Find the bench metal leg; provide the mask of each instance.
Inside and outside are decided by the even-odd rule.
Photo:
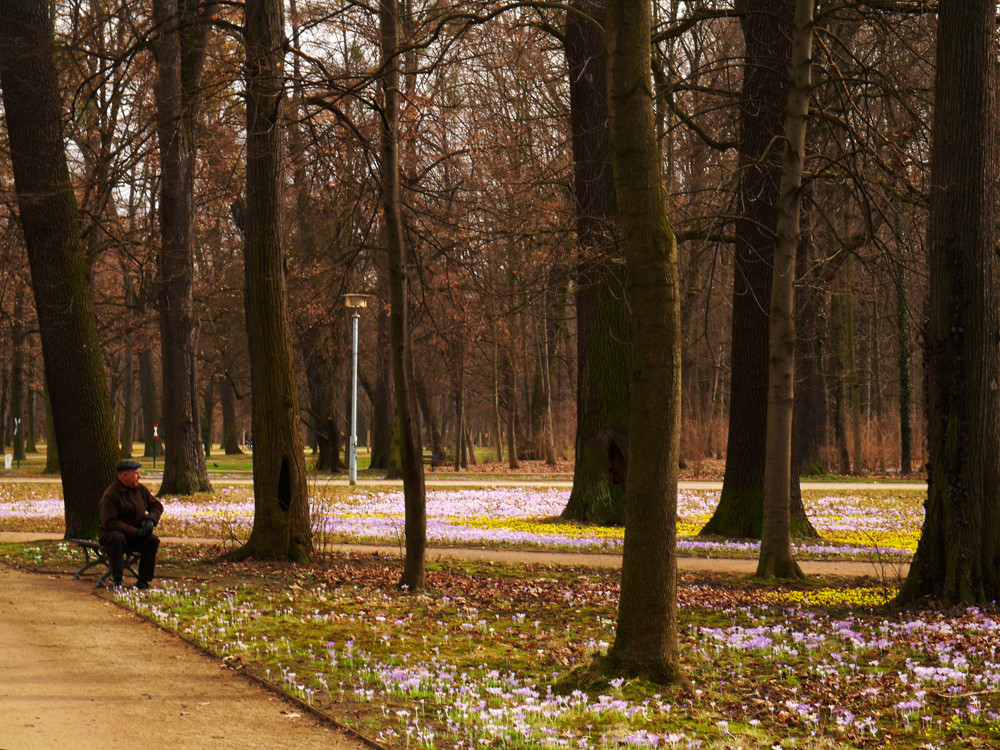
[[[111,564],[107,548],[97,547],[95,543],[87,544],[82,544],[77,540],[78,545],[83,552],[84,561],[74,574],[74,580],[80,580],[83,573],[95,566],[103,565],[104,569],[98,577],[95,586],[98,588],[103,587],[106,580],[111,574]],[[140,557],[139,551],[126,551],[125,558],[123,562],[123,574],[127,572],[138,581],[138,576],[135,567]]]
[[[91,568],[100,564],[107,566],[111,563],[107,558],[106,552],[102,550],[95,550],[89,547],[81,546],[84,557],[84,562],[75,572],[73,578],[79,581],[83,573]],[[93,553],[93,558],[90,554]]]

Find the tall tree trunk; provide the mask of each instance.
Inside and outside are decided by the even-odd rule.
[[[120,436],[120,456],[127,459],[132,457],[133,430],[135,418],[135,401],[134,397],[135,391],[134,382],[135,378],[134,367],[134,354],[130,349],[125,352],[126,363],[123,377],[124,381],[123,413],[122,426]]]
[[[315,324],[298,336],[305,365],[310,407],[309,412],[312,418],[319,450],[315,468],[325,471],[337,471],[343,468],[340,458],[341,430],[334,407],[335,399],[334,376],[341,364],[340,349],[329,345],[331,332],[327,326]]]
[[[849,392],[850,396],[850,410],[851,432],[853,440],[853,465],[851,473],[858,476],[864,471],[864,463],[862,453],[861,404],[861,390],[857,362],[854,305],[853,260],[848,258],[845,271],[844,309],[846,359]]]
[[[24,440],[24,343],[26,336],[23,318],[24,314],[24,288],[19,286],[15,299],[14,313],[12,322],[11,375],[11,406],[10,411],[12,427],[12,452],[15,462],[25,459]]]
[[[221,384],[220,400],[222,409],[223,429],[223,449],[226,455],[243,455],[240,446],[241,431],[237,423],[236,412],[236,392],[227,376]]]
[[[375,396],[373,403],[370,468],[375,469],[388,469],[389,465],[393,437],[394,413],[394,399],[390,343],[390,328],[389,311],[384,300],[379,300],[379,310],[377,316],[376,345],[377,373]]]
[[[604,524],[623,524],[625,517],[625,462],[628,452],[629,386],[630,369],[629,316],[624,294],[625,277],[616,194],[608,140],[608,97],[605,51],[600,31],[577,14],[567,13],[565,47],[570,82],[570,123],[572,127],[577,240],[581,259],[576,269],[577,355],[577,414],[573,487],[562,517],[577,521]],[[580,0],[573,4],[603,24],[606,3],[602,0]]]
[[[504,398],[507,408],[507,439],[508,465],[510,469],[515,470],[520,468],[517,451],[518,412],[516,401],[517,387],[517,378],[516,365],[509,353],[505,353],[503,362],[504,376]]]
[[[427,391],[426,385],[418,369],[418,365],[414,362],[414,384],[419,405],[424,419],[427,423],[431,444],[431,465],[436,466],[447,461],[439,424]]]
[[[828,422],[828,408],[823,371],[823,332],[820,317],[825,291],[815,280],[810,270],[813,264],[811,249],[813,237],[803,229],[800,233],[800,240],[796,260],[796,289],[795,394],[793,414],[790,483],[791,531],[793,538],[818,538],[819,534],[806,515],[801,494],[801,476],[803,472],[816,473],[821,467],[820,453],[826,441]]]
[[[214,430],[215,386],[215,382],[214,378],[208,378],[203,395],[204,405],[201,434],[205,458],[210,457]]]
[[[455,441],[454,468],[455,473],[468,466],[465,452],[464,431],[465,422],[464,401],[464,346],[461,341],[456,347],[457,366],[453,380],[454,401],[456,418]]]
[[[161,170],[159,211],[162,240],[159,258],[159,292],[163,410],[162,433],[166,442],[162,481],[158,494],[188,494],[211,490],[202,445],[200,407],[197,383],[198,323],[194,306],[194,265],[192,248],[194,216],[194,177],[197,142],[197,115],[209,20],[215,3],[200,4],[195,0],[153,0],[153,15],[159,31],[153,44],[157,65],[155,92]]]
[[[545,333],[542,344],[543,348],[542,355],[542,373],[544,393],[545,413],[545,433],[544,452],[546,464],[554,467],[556,463],[555,454],[555,441],[553,417],[552,392],[552,383],[550,361],[550,344],[549,327],[546,319],[543,328]],[[476,464],[473,456],[470,462]]]
[[[835,401],[833,410],[835,451],[837,456],[838,472],[843,475],[849,475],[851,470],[850,457],[847,439],[848,433],[848,400],[846,366],[845,333],[843,295],[842,290],[837,289],[833,292],[831,304],[831,313],[835,343],[835,353],[832,380]]]
[[[0,373],[0,451],[6,448],[10,441],[11,437],[11,426],[8,419],[10,377],[8,369],[3,362],[0,366],[2,373]]]
[[[282,0],[248,0],[245,5],[245,34],[247,82],[247,223],[244,249],[246,318],[251,370],[251,382],[255,511],[253,528],[245,546],[233,556],[306,561],[312,556],[312,546],[303,439],[287,312],[281,203],[281,109],[284,80],[283,63],[284,37]]]
[[[135,414],[135,354],[132,346],[125,346],[124,351],[125,363],[123,377],[123,416],[120,437],[120,458],[132,458],[133,452],[133,441]],[[124,280],[124,287],[125,305],[130,314],[134,315],[135,307],[135,290],[132,280],[126,272]]]
[[[620,214],[627,273],[627,298],[630,309],[636,312],[632,320],[632,373],[630,386],[629,449],[627,466],[625,533],[617,633],[606,664],[615,673],[641,676],[659,683],[673,682],[679,675],[676,575],[676,518],[680,417],[680,313],[676,243],[666,215],[653,106],[650,45],[651,7],[645,0],[609,0],[606,27],[609,92],[610,143]]]
[[[800,474],[818,474],[824,469],[822,454],[828,440],[829,418],[828,390],[825,375],[827,367],[827,340],[824,313],[829,295],[827,281],[814,271],[816,263],[811,222],[803,222],[796,262],[796,358],[795,362],[796,384],[793,423],[793,450],[792,477],[793,491]],[[793,506],[793,536],[798,536],[795,529],[797,515]],[[803,212],[811,204],[807,201],[803,201]],[[810,190],[807,185],[802,191]]]
[[[792,0],[739,0],[737,6],[745,43],[743,86],[740,97],[738,210],[731,322],[731,393],[725,473],[719,505],[701,534],[743,538],[760,538],[763,526],[767,419],[769,314],[781,166],[783,119],[788,100],[788,68],[791,51],[789,24],[792,12]]]
[[[868,423],[873,426],[875,433],[875,442],[877,449],[877,467],[880,473],[886,473],[886,457],[883,431],[882,427],[884,415],[883,385],[881,366],[882,353],[881,348],[881,320],[879,300],[880,291],[877,278],[873,276],[872,295],[871,333],[869,337],[871,355],[870,372],[870,379],[872,396],[870,402],[870,411],[872,416]]]
[[[940,605],[992,603],[1000,596],[1000,456],[1000,391],[997,387],[1000,366],[1000,261],[996,254],[996,183],[997,175],[996,112],[996,4],[990,0],[943,0],[939,3],[928,243],[930,291],[927,343],[928,442],[930,463],[923,530],[909,573],[896,601],[905,603],[927,595]]]
[[[44,473],[49,474],[61,474],[57,439],[55,433],[55,429],[51,403],[47,386],[45,388],[44,395],[46,410],[46,464],[44,469]]]
[[[140,395],[143,427],[144,457],[152,456],[155,442],[154,429],[158,424],[158,399],[156,387],[155,368],[153,353],[148,343],[138,352]]]
[[[901,458],[900,471],[902,476],[909,476],[912,469],[911,385],[911,376],[909,334],[908,284],[905,269],[905,259],[907,252],[907,241],[897,206],[897,214],[894,218],[894,232],[897,243],[897,251],[893,258],[893,272],[895,277],[896,295],[896,335],[898,382],[898,403],[900,426],[900,444]]]
[[[499,463],[503,462],[503,438],[500,407],[499,349],[498,343],[494,337],[492,365],[492,411],[491,428],[493,435],[495,461]]]
[[[399,85],[400,79],[399,40],[400,8],[397,0],[380,0],[382,59],[381,157],[383,214],[389,269],[392,370],[396,401],[396,416],[401,438],[400,455],[404,489],[405,522],[405,562],[399,585],[411,591],[422,589],[425,581],[426,524],[425,491],[419,419],[414,396],[407,295],[406,252],[401,207],[399,140]]]
[[[757,576],[791,578],[803,576],[792,557],[790,495],[791,446],[794,397],[794,361],[795,343],[794,306],[795,260],[799,240],[801,191],[810,87],[814,0],[795,0],[794,9],[788,102],[785,118],[785,142],[779,193],[770,313],[766,451],[764,490],[764,519]]]
[[[25,414],[26,412],[25,423],[26,427],[25,432],[25,452],[29,454],[34,454],[38,452],[36,443],[37,437],[37,416],[36,389],[34,385],[34,356],[29,361],[27,376],[26,403]]]
[[[463,417],[464,426],[463,435],[465,467],[478,465],[474,451],[475,443],[472,438],[472,434],[467,421]]]
[[[63,127],[65,117],[53,56],[52,27],[48,4],[42,0],[0,0],[0,80],[21,225],[27,249],[41,338],[47,386],[51,395],[56,442],[63,466],[62,476],[66,537],[93,537],[99,528],[98,503],[106,487],[113,481],[118,448],[101,354],[84,245],[81,236],[75,196],[66,162]]]

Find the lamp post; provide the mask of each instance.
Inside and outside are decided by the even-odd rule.
[[[350,438],[348,454],[349,468],[349,484],[352,486],[356,485],[357,477],[357,412],[358,364],[359,310],[367,307],[367,295],[359,294],[345,294],[344,298],[346,307],[351,311],[352,323],[352,356],[351,423]]]

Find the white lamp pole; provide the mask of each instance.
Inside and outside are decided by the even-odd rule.
[[[351,424],[349,448],[349,484],[352,486],[356,485],[357,477],[357,412],[358,368],[359,310],[367,306],[367,296],[358,294],[346,294],[345,301],[347,308],[351,310],[352,324],[352,361],[351,416]]]

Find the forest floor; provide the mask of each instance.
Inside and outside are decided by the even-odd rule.
[[[36,568],[33,573],[0,566],[0,638],[4,655],[0,665],[0,750],[31,750],[56,746],[73,749],[155,746],[161,748],[365,748],[364,738],[341,731],[236,672],[225,668],[226,664],[96,593],[90,576],[75,582],[66,568]],[[566,566],[617,567],[621,562],[621,555],[454,548],[428,549],[428,560],[451,559]],[[871,563],[840,561],[802,561],[804,572],[811,576],[878,577]],[[755,560],[678,558],[680,569],[715,573],[752,574]],[[398,556],[399,549],[372,545],[338,545],[334,553]],[[60,535],[34,532],[0,532],[0,543],[58,539]],[[215,540],[164,539],[164,552],[181,543],[211,543]],[[171,578],[170,566],[162,566],[164,578]]]
[[[168,748],[309,748],[372,747],[365,737],[341,730],[229,666],[227,662],[163,630],[93,587],[93,574],[75,582],[70,575],[78,562],[68,549],[58,563],[15,561],[16,569],[0,562],[0,738],[0,749],[130,747],[141,745]],[[577,568],[609,569],[621,566],[621,554],[463,547],[431,547],[427,553],[428,562],[456,561]],[[800,561],[805,575],[884,582],[889,574],[872,561]],[[211,576],[186,567],[171,568],[174,549],[196,557],[219,539],[166,536],[158,576],[169,586],[172,579]],[[697,575],[729,574],[738,578],[754,573],[756,559],[678,557],[678,569]],[[569,481],[563,476],[465,478],[444,473],[428,476],[428,485],[453,483],[543,485]],[[325,552],[341,558],[372,556],[386,560],[399,558],[402,550],[392,545],[330,544]],[[50,546],[63,535],[38,531],[0,531],[0,543],[26,548],[37,540]],[[683,478],[688,486],[718,484],[710,472],[689,473]],[[885,489],[892,477],[879,477],[849,485]],[[844,482],[812,483],[814,489],[848,489]],[[895,579],[906,574],[906,566],[897,564],[890,572]],[[32,481],[25,477],[7,477],[4,482]]]

